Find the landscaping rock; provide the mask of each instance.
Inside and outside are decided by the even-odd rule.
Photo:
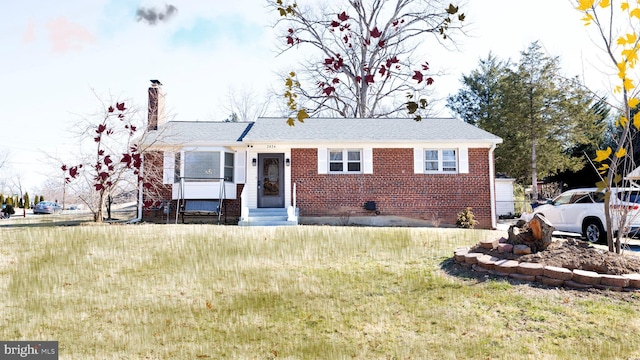
[[[601,290],[605,290],[619,292],[623,291],[624,287],[609,286],[601,284],[596,284],[598,285],[594,285],[594,287]]]
[[[564,286],[576,289],[588,289],[594,287],[591,285],[579,283],[575,281],[571,280],[568,280],[564,282],[563,286]]]
[[[498,246],[498,252],[503,253],[512,253],[513,247],[513,245],[506,243],[499,243]]]
[[[471,267],[473,270],[479,273],[488,273],[489,271],[488,269],[484,268],[478,264],[472,264]]]
[[[460,263],[464,263],[465,261],[465,256],[469,251],[469,249],[467,248],[459,248],[455,250],[454,254],[454,258],[456,262]]]
[[[538,276],[537,275],[536,280],[546,285],[551,286],[558,287],[563,286],[563,285],[565,281],[561,279],[552,278],[545,276]]]
[[[534,275],[527,275],[519,273],[512,273],[508,275],[510,277],[517,280],[521,281],[530,282],[535,282],[536,280],[536,276]]]
[[[591,285],[596,285],[600,284],[602,276],[595,272],[575,269],[573,272],[573,280],[579,283]]]
[[[495,262],[500,260],[501,259],[488,255],[485,255],[478,257],[478,265],[488,270],[494,270],[495,266]]]
[[[489,270],[489,273],[493,275],[498,276],[508,277],[510,274],[503,271],[495,270]]]
[[[480,247],[487,249],[492,249],[497,248],[499,243],[499,239],[484,239],[479,242]]]
[[[552,266],[545,266],[543,270],[543,275],[548,278],[556,279],[561,280],[571,280],[573,276],[573,272],[571,270],[564,268]]]
[[[518,261],[512,260],[500,260],[495,262],[495,270],[501,272],[508,273],[506,274],[516,273],[518,269],[519,264]]]
[[[518,268],[518,273],[525,275],[531,275],[536,276],[543,275],[544,273],[544,265],[538,263],[520,262]]]
[[[600,284],[607,286],[617,287],[621,287],[621,288],[630,286],[629,285],[629,278],[625,277],[621,275],[614,275],[603,274],[601,277]]]
[[[530,247],[526,245],[514,245],[513,248],[513,253],[516,255],[522,255],[531,254],[532,252]]]
[[[628,286],[632,288],[640,289],[640,274],[635,273],[633,274],[627,274],[621,275],[629,279],[629,284]]]
[[[477,258],[485,254],[479,253],[466,253],[465,255],[464,253],[465,263],[470,264],[475,264],[478,262]]]

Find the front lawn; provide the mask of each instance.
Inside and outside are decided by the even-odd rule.
[[[455,247],[473,245],[484,236],[502,236],[496,231],[426,228],[387,228],[308,226],[276,228],[249,228],[209,225],[84,225],[74,226],[3,227],[0,242],[0,340],[59,340],[60,359],[411,359],[625,359],[640,358],[640,295],[543,288],[535,284],[516,284],[502,279],[459,277],[445,271]]]

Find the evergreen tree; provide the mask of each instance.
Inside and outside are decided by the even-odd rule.
[[[495,151],[496,171],[508,174],[522,182],[529,180],[534,184],[540,179],[565,171],[577,171],[584,167],[586,162],[583,156],[576,156],[570,151],[581,144],[588,144],[594,136],[602,136],[603,128],[592,125],[598,120],[593,110],[591,97],[578,83],[577,79],[567,79],[561,73],[558,58],[546,56],[538,43],[534,41],[521,55],[520,61],[516,64],[501,62],[490,55],[486,60],[480,62],[480,68],[468,76],[463,77],[463,90],[448,99],[448,107],[460,115],[463,119],[503,138],[503,142]],[[537,188],[533,186],[533,197],[537,196]]]
[[[29,208],[30,206],[30,198],[28,192],[25,192],[24,197],[24,208]]]

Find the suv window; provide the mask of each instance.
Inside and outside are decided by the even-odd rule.
[[[640,190],[636,191],[632,190],[633,191],[622,191],[617,193],[617,195],[618,199],[623,200],[621,201],[636,203],[640,203]]]
[[[574,194],[572,193],[568,193],[570,194],[562,194],[557,197],[553,200],[553,205],[560,205],[569,204]]]
[[[602,192],[593,192],[595,193],[591,193],[593,198],[596,203],[604,203],[605,198],[605,194]]]
[[[573,200],[572,203],[580,204],[589,203],[593,203],[594,201],[593,197],[593,193],[585,194],[579,193],[581,194],[576,194],[576,195]]]

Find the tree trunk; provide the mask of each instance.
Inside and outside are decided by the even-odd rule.
[[[105,194],[104,189],[100,191],[99,199],[98,208],[97,208],[94,221],[98,223],[102,223],[103,222],[104,214],[105,198]]]

